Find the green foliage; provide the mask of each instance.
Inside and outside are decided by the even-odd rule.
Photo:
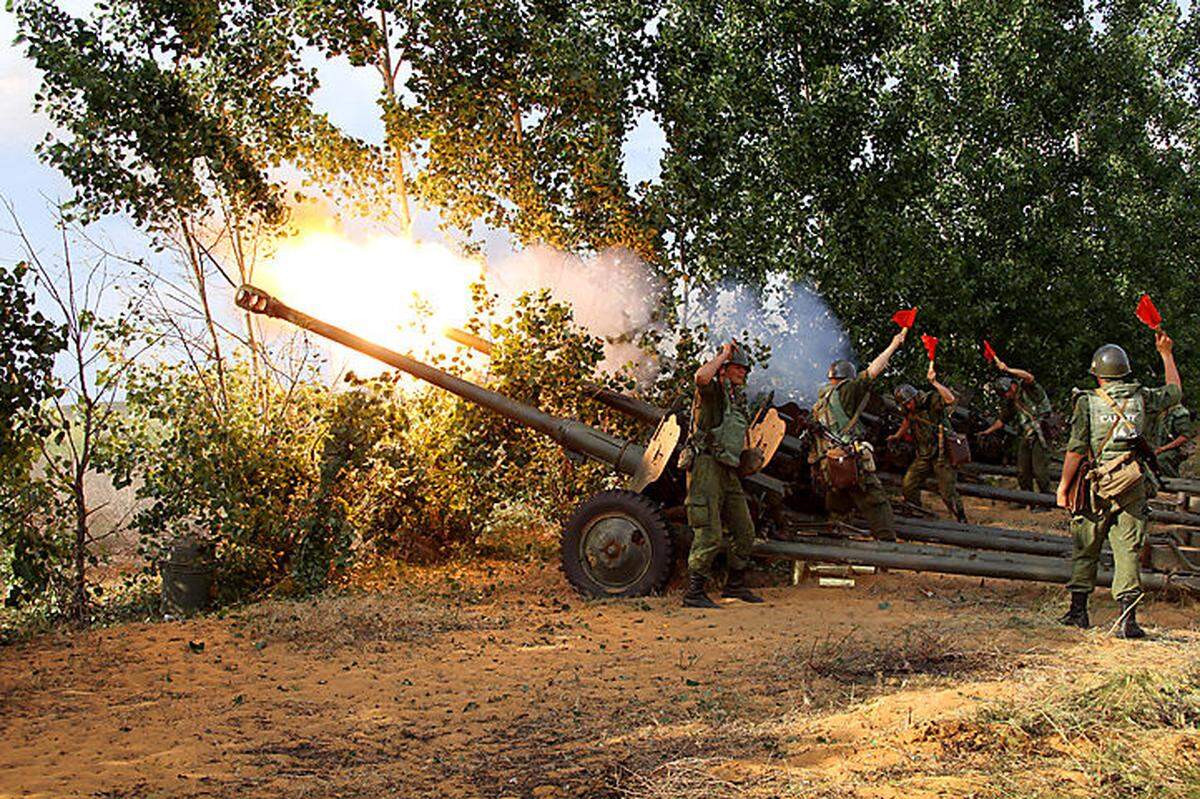
[[[125,484],[140,478],[139,497],[150,502],[133,518],[149,565],[178,537],[190,536],[213,544],[223,600],[278,586],[301,592],[317,591],[346,573],[367,554],[420,559],[439,558],[473,544],[502,515],[522,514],[529,520],[557,520],[586,489],[602,483],[606,469],[593,464],[571,465],[551,440],[493,412],[408,378],[356,380],[345,390],[328,388],[313,374],[298,375],[294,382],[256,381],[247,363],[226,364],[226,404],[215,401],[213,372],[179,365],[145,364],[130,372],[120,449],[111,455]],[[520,299],[511,317],[490,326],[497,349],[486,376],[467,375],[500,393],[552,413],[603,423],[604,410],[581,398],[583,382],[597,380],[601,343],[576,329],[569,310],[539,295]]]
[[[671,217],[674,257],[682,274],[714,281],[734,276],[756,284],[777,269],[812,281],[850,331],[861,356],[873,355],[893,332],[886,319],[898,307],[921,305],[920,325],[942,338],[943,372],[979,378],[984,370],[978,343],[986,335],[1011,363],[1032,367],[1053,392],[1083,380],[1090,350],[1107,339],[1129,345],[1142,376],[1159,367],[1150,338],[1132,316],[1138,295],[1146,290],[1159,299],[1170,331],[1178,335],[1189,389],[1200,388],[1194,310],[1197,306],[1197,171],[1193,166],[1200,116],[1194,92],[1198,15],[1183,16],[1175,2],[1077,4],[1010,0],[779,3],[713,2],[674,2],[660,28],[657,107],[668,137],[661,200]],[[910,346],[899,364],[915,368],[922,355]]]
[[[55,390],[52,373],[55,355],[65,347],[62,328],[46,317],[36,308],[34,294],[29,284],[30,270],[27,264],[19,263],[13,266],[0,265],[0,463],[10,461],[13,468],[26,460],[28,442],[21,440],[32,431],[21,428],[31,420],[30,414],[41,402],[50,399]]]
[[[181,216],[209,208],[215,197],[272,221],[283,214],[280,191],[266,171],[297,155],[305,143],[328,132],[328,123],[310,110],[309,97],[316,85],[312,72],[301,64],[292,39],[288,3],[277,0],[249,0],[217,3],[212,0],[121,0],[101,5],[88,19],[75,17],[47,0],[19,0],[14,4],[21,42],[43,77],[34,105],[49,116],[57,128],[38,148],[42,157],[62,172],[76,189],[75,208],[87,220],[118,211],[129,214],[139,225],[156,230],[175,227]]]
[[[314,382],[297,382],[294,387],[256,381],[246,364],[229,365],[225,370],[226,402],[219,404],[214,393],[216,378],[213,367],[197,371],[181,365],[145,364],[131,371],[127,389],[126,429],[120,450],[112,455],[123,485],[140,476],[139,497],[151,501],[134,516],[133,524],[141,537],[141,551],[151,568],[177,538],[188,536],[213,544],[219,566],[218,584],[232,596],[278,581],[288,574],[319,477],[315,453],[319,452],[327,429],[325,409],[329,390]]]

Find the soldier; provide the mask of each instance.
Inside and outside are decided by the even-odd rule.
[[[727,550],[728,575],[722,596],[753,603],[763,602],[746,586],[745,577],[755,530],[737,470],[746,445],[749,413],[744,387],[751,363],[734,341],[722,346],[718,354],[695,372],[697,390],[693,408],[692,432],[687,447],[691,454],[686,503],[688,522],[694,534],[688,559],[689,582],[682,604],[689,607],[718,608],[705,592],[705,585],[712,572],[713,562],[722,549]]]
[[[1074,402],[1071,432],[1057,494],[1057,505],[1067,508],[1071,499],[1071,485],[1086,458],[1093,462],[1092,506],[1074,510],[1071,525],[1074,542],[1072,576],[1067,586],[1071,597],[1070,607],[1060,622],[1085,629],[1089,626],[1088,598],[1095,585],[1100,550],[1106,537],[1111,544],[1114,563],[1112,594],[1122,608],[1118,636],[1124,638],[1143,638],[1145,634],[1136,621],[1136,605],[1141,596],[1139,556],[1146,539],[1148,486],[1141,437],[1145,435],[1151,416],[1180,402],[1182,394],[1180,377],[1173,356],[1173,341],[1161,331],[1156,333],[1156,347],[1163,361],[1166,385],[1157,389],[1146,388],[1129,378],[1132,369],[1126,352],[1115,344],[1105,344],[1094,353],[1090,371],[1099,384],[1097,389],[1081,392]]]
[[[1017,459],[1018,484],[1021,490],[1033,491],[1035,480],[1040,493],[1049,493],[1051,484],[1048,461],[1048,445],[1043,423],[1052,410],[1045,391],[1030,372],[1008,366],[997,357],[995,363],[998,369],[1006,374],[996,380],[996,387],[1003,401],[1000,417],[979,435],[987,436],[1003,428],[1006,423],[1016,421],[1019,437]],[[1049,509],[1039,506],[1030,506],[1034,512],[1043,512]]]
[[[935,476],[939,494],[950,513],[961,523],[967,521],[962,501],[956,489],[956,469],[950,464],[945,445],[945,434],[951,431],[950,414],[957,398],[949,388],[938,381],[932,360],[926,374],[934,391],[921,392],[910,384],[902,384],[895,389],[894,398],[906,414],[900,428],[888,438],[889,444],[909,435],[915,444],[915,455],[903,479],[902,492],[906,502],[921,507],[921,488],[929,475]]]
[[[829,382],[820,389],[819,396],[812,410],[812,418],[828,431],[814,437],[814,450],[811,457],[826,477],[826,507],[832,516],[847,515],[854,506],[865,518],[872,533],[878,540],[894,541],[896,537],[894,517],[890,503],[874,470],[874,463],[868,452],[860,461],[857,486],[836,490],[830,483],[828,458],[832,450],[861,449],[863,434],[860,417],[870,398],[873,383],[886,368],[892,356],[905,341],[908,328],[903,328],[894,337],[888,347],[870,363],[865,373],[859,374],[855,366],[845,359],[832,362],[828,374]]]
[[[1189,410],[1182,405],[1175,405],[1160,415],[1157,427],[1155,454],[1159,473],[1164,477],[1179,477],[1182,464],[1188,458],[1191,440],[1195,433]]]

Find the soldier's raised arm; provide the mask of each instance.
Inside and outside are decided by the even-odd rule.
[[[1178,387],[1180,391],[1180,397],[1182,397],[1182,387],[1180,375],[1173,354],[1173,340],[1164,332],[1159,329],[1156,333],[1155,347],[1161,356],[1164,366],[1166,384]]]
[[[957,398],[951,389],[938,381],[933,362],[931,360],[927,372],[927,378],[933,387],[941,397],[946,406],[950,406],[956,403]]]
[[[722,346],[717,355],[698,369],[695,374],[695,379],[698,386],[704,386],[709,384],[716,376],[720,368],[732,355],[736,343],[730,342]]]
[[[877,379],[886,368],[891,358],[894,354],[904,342],[908,332],[908,328],[901,328],[900,332],[895,335],[887,348],[883,351],[868,365],[867,372],[872,380]]]

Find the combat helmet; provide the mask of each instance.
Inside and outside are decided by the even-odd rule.
[[[854,379],[858,373],[857,368],[851,361],[844,359],[840,359],[833,362],[830,366],[828,373],[828,379],[847,380]]]
[[[1129,375],[1132,370],[1128,355],[1123,348],[1115,344],[1105,344],[1097,349],[1092,357],[1090,372],[1095,377],[1107,379],[1118,379]]]
[[[912,384],[904,383],[899,385],[894,389],[893,394],[894,399],[899,405],[904,406],[909,402],[914,400],[919,396],[919,392]]]
[[[751,363],[748,357],[740,346],[735,345],[732,349],[730,357],[725,361],[725,365],[732,365],[744,367],[748,372],[751,368]]]
[[[1012,388],[1018,385],[1018,383],[1014,378],[1006,376],[1001,376],[995,380],[994,385],[997,392],[1003,396],[1007,394]]]

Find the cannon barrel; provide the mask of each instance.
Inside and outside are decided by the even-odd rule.
[[[635,473],[643,457],[644,447],[616,438],[583,423],[556,417],[455,376],[417,360],[384,347],[290,307],[268,293],[249,285],[242,285],[235,294],[235,303],[244,310],[284,320],[371,357],[546,435],[558,443],[566,450],[587,456],[611,466],[619,472],[630,475]]]

